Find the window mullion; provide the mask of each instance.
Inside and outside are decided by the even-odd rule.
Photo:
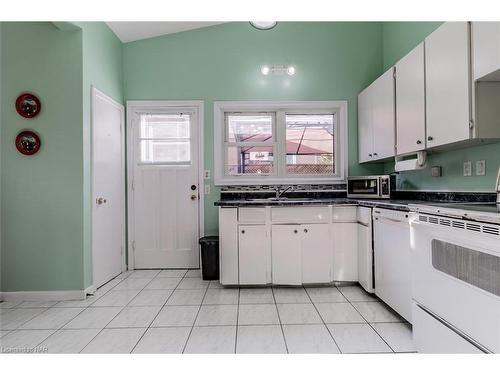
[[[275,145],[276,153],[275,157],[276,173],[277,178],[283,178],[287,172],[285,171],[286,165],[286,142],[285,111],[276,111],[276,132]]]

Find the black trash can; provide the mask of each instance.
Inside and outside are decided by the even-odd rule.
[[[199,239],[199,243],[201,246],[202,279],[205,280],[219,280],[219,236],[206,236]]]

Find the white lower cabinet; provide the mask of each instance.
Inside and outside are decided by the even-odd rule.
[[[285,285],[320,284],[336,281],[358,281],[358,241],[357,206],[338,206],[261,207],[247,207],[241,208],[221,207],[219,211],[220,257],[220,282],[224,285],[264,285],[268,284]]]
[[[238,241],[239,257],[238,255],[239,284],[244,285],[264,285],[270,282],[271,246],[270,236],[266,225],[239,225]]]
[[[357,222],[349,222],[345,223],[332,223],[333,233],[333,281],[358,281],[358,259],[357,236]],[[353,208],[355,218],[355,208]]]
[[[302,283],[306,284],[317,283],[327,283],[332,281],[332,233],[330,224],[307,224],[300,226],[302,231],[301,236],[302,270]]]
[[[286,285],[302,285],[302,254],[301,231],[301,225],[286,224],[284,225],[272,225],[272,280],[273,284]]]

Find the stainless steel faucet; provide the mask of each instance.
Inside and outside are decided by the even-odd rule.
[[[281,197],[284,193],[292,188],[292,186],[288,186],[281,189],[282,188],[281,186],[277,186],[276,189],[276,199],[280,199]]]

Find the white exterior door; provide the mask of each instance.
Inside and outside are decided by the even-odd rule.
[[[124,107],[94,88],[92,92],[92,172],[93,176],[92,195],[92,252],[93,274],[93,287],[97,288],[113,278],[123,271],[125,267],[124,259],[125,237],[125,174],[124,151]]]
[[[129,158],[129,169],[131,193],[131,202],[130,221],[134,268],[199,268],[200,205],[199,178],[199,126],[201,106],[179,106],[175,103],[159,106],[151,105],[147,108],[132,104],[128,111],[131,116],[130,143],[132,149]]]

